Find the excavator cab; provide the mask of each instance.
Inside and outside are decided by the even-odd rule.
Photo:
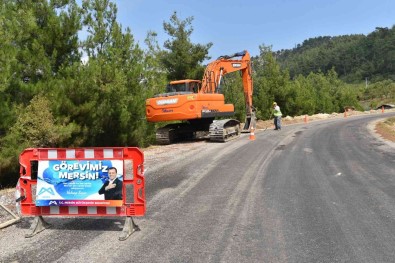
[[[168,84],[166,88],[166,92],[169,93],[177,92],[178,93],[197,93],[200,89],[201,83],[202,82],[198,80],[194,80],[186,79],[188,80],[183,80],[173,81]]]

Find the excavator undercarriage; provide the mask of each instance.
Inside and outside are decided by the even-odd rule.
[[[256,122],[255,113],[251,117],[247,117],[243,129],[240,126],[240,122],[234,119],[227,119],[217,120],[211,119],[191,120],[187,122],[170,124],[169,124],[156,130],[156,143],[162,145],[171,144],[175,142],[192,140],[197,139],[209,139],[210,141],[221,142],[225,142],[239,137],[241,133],[246,133],[251,131],[251,128],[255,128]]]

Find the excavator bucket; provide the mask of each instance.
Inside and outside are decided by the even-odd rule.
[[[251,131],[251,127],[252,128],[256,129],[256,119],[255,112],[252,112],[251,116],[248,116],[246,117],[244,126],[242,130],[242,133],[249,133]]]

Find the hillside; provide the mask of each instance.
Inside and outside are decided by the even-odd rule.
[[[387,79],[395,80],[395,25],[391,29],[387,28],[377,27],[376,30],[366,36],[362,35],[325,36],[308,39],[294,48],[289,50],[280,50],[275,53],[278,62],[283,69],[288,68],[292,78],[300,74],[305,76],[312,72],[316,72],[320,71],[326,73],[333,67],[343,81],[357,83],[367,80],[371,82],[375,82]]]

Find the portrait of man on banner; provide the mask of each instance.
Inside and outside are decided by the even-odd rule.
[[[108,179],[103,185],[100,189],[98,193],[101,195],[105,194],[104,195],[104,199],[107,200],[122,200],[122,187],[123,183],[120,177],[118,179],[117,168],[113,167],[109,167],[111,168],[108,168]]]

